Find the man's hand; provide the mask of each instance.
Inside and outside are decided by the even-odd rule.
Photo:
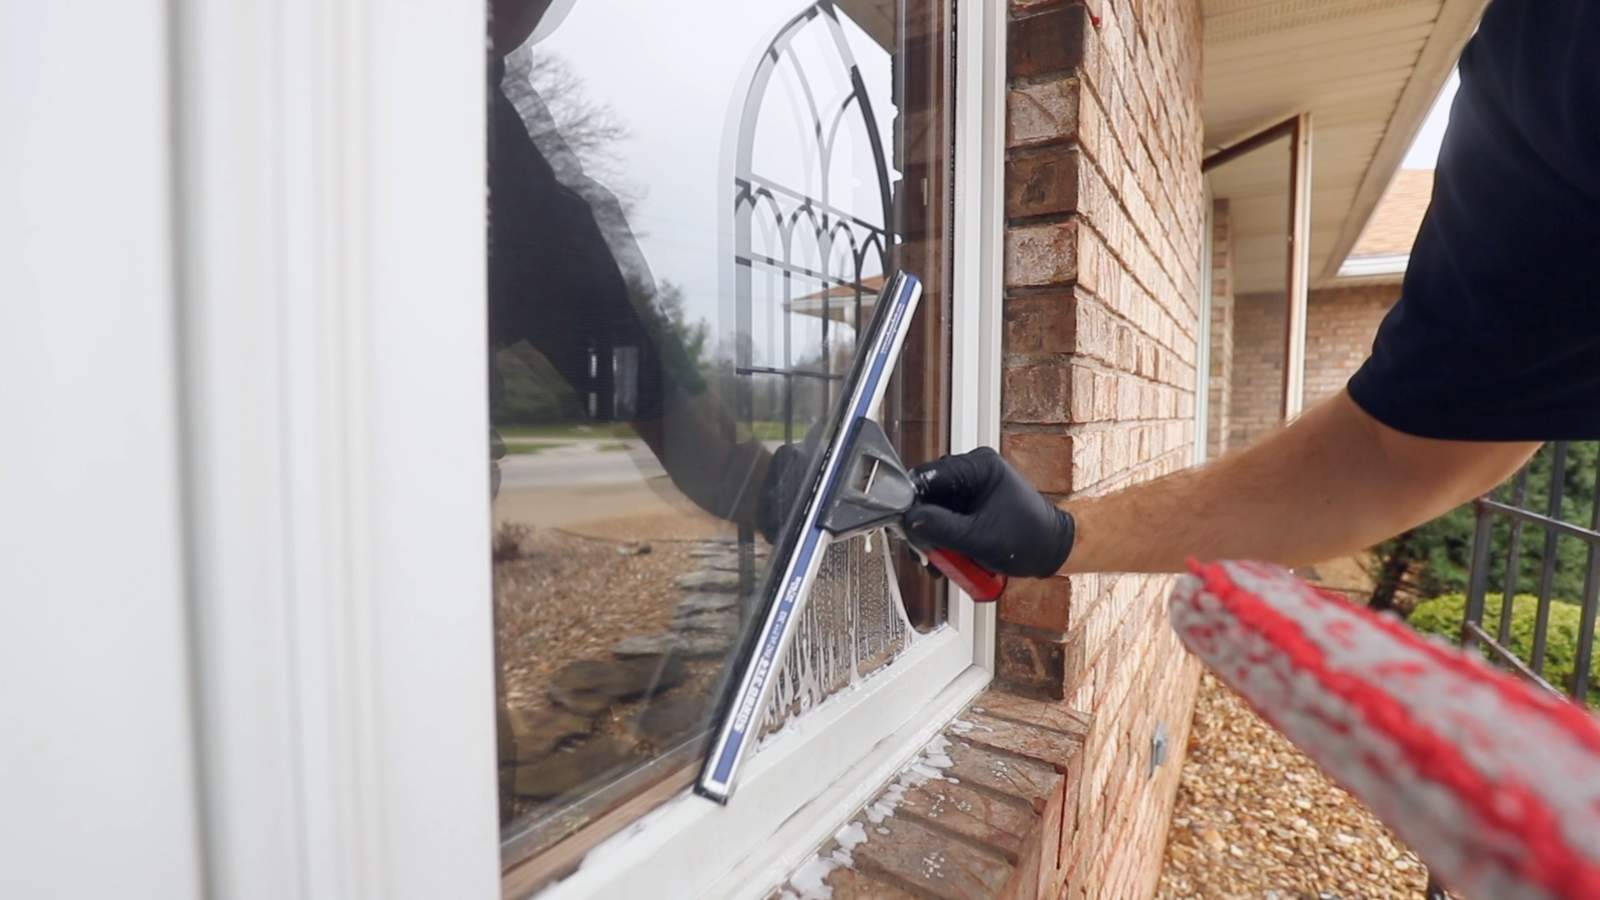
[[[1040,578],[1055,574],[1065,562],[1073,547],[1075,527],[1071,516],[1057,508],[991,448],[982,447],[967,453],[951,456],[917,467],[912,474],[919,487],[919,502],[905,515],[906,530],[914,543],[953,550],[967,556],[991,571],[1013,576]]]

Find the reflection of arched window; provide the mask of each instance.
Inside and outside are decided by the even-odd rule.
[[[854,353],[858,326],[866,321],[894,252],[891,185],[897,176],[885,151],[884,135],[892,132],[894,120],[878,118],[894,112],[889,53],[829,0],[817,0],[783,25],[762,52],[735,113],[732,184],[733,224],[733,314],[739,339],[735,357],[738,415],[765,437],[781,436],[786,442],[801,441],[824,416]],[[774,726],[893,658],[909,637],[883,541],[855,541],[831,547],[813,584],[808,606],[780,672],[767,722]]]
[[[851,39],[861,32],[828,0],[818,0],[786,23],[763,51],[738,111],[733,180],[735,327],[741,337],[736,363],[740,384],[739,412],[748,420],[782,420],[788,441],[805,435],[793,433],[817,418],[854,346],[856,327],[882,282],[890,250],[891,174],[871,93],[856,60]],[[862,40],[873,52],[882,53],[878,45]],[[878,93],[887,99],[887,84]]]

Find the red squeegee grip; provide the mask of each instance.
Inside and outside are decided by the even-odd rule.
[[[1005,575],[991,572],[964,555],[945,549],[931,549],[926,554],[930,563],[934,566],[949,580],[979,602],[990,602],[996,600],[1006,588],[1008,579]]]

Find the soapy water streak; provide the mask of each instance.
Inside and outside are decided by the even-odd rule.
[[[892,661],[908,646],[915,632],[905,617],[893,573],[887,541],[879,534],[834,543],[826,550],[803,613],[793,625],[795,635],[777,671],[771,703],[764,718],[763,732],[768,734]]]

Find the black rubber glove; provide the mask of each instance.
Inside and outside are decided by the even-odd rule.
[[[1054,574],[1064,564],[1072,549],[1075,531],[1074,519],[1041,494],[992,448],[982,447],[967,453],[945,457],[912,470],[919,489],[919,500],[905,515],[905,525],[913,542],[960,552],[991,571],[1013,576],[1039,578]]]

